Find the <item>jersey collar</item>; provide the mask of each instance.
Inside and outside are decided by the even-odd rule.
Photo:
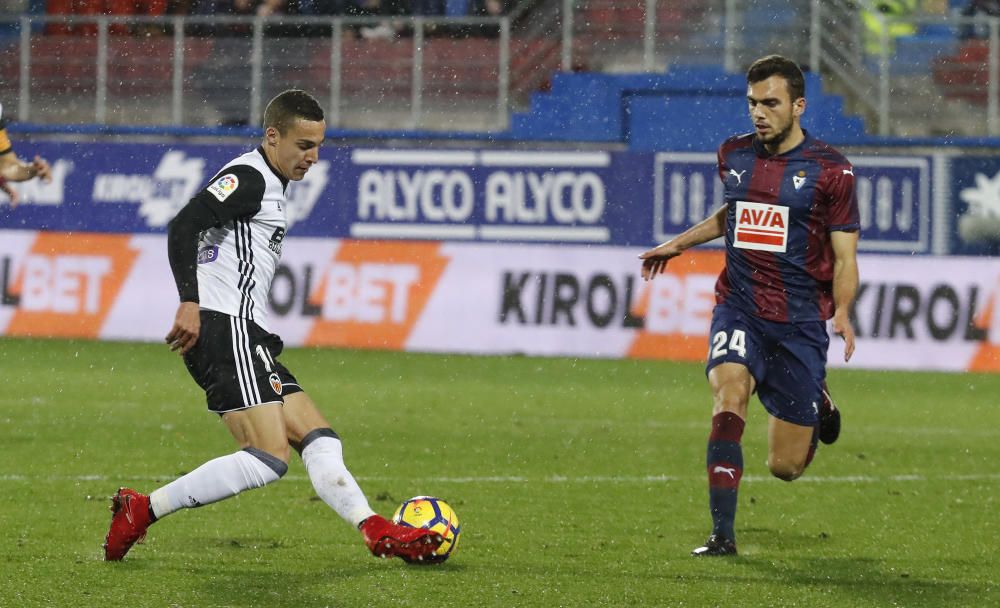
[[[289,180],[282,176],[277,170],[270,162],[267,157],[264,151],[263,146],[258,146],[257,151],[261,156],[267,166],[277,178],[278,178],[282,185],[283,189],[287,187]]]
[[[758,138],[755,133],[752,139],[753,147],[757,155],[762,158],[781,157],[790,156],[797,153],[809,142],[811,138],[808,131],[803,128],[802,130],[804,136],[802,142],[793,148],[781,154],[773,155],[767,151],[763,144],[759,142]]]

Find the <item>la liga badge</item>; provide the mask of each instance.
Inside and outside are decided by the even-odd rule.
[[[224,175],[208,186],[207,190],[221,202],[223,201],[238,188],[239,182],[237,175],[231,174]]]

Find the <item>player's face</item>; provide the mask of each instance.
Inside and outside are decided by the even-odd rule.
[[[798,120],[805,106],[805,101],[802,97],[792,101],[785,77],[774,75],[764,80],[748,85],[747,96],[749,111],[758,139],[767,147],[778,147],[798,125]]]
[[[326,121],[313,121],[302,119],[298,119],[282,134],[272,127],[266,130],[265,136],[272,153],[271,158],[280,174],[290,181],[297,181],[303,179],[309,168],[317,162],[319,149],[325,138]]]

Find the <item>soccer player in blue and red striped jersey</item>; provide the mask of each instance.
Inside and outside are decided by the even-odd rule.
[[[860,282],[856,256],[860,225],[852,165],[839,153],[804,130],[799,122],[806,108],[804,77],[796,63],[775,54],[758,60],[747,71],[747,99],[754,132],[729,138],[718,150],[718,171],[723,184],[725,205],[711,216],[675,238],[641,254],[643,279],[649,280],[665,270],[668,261],[694,246],[725,235],[726,264],[716,284],[716,303],[711,324],[707,374],[713,396],[713,414],[707,457],[710,508],[714,528],[707,542],[693,551],[692,555],[736,555],[734,527],[738,489],[743,470],[741,442],[750,397],[755,391],[768,413],[768,467],[773,475],[789,482],[799,477],[813,458],[818,439],[831,444],[839,435],[840,413],[830,401],[825,382],[829,337],[825,322],[831,318],[833,332],[844,339],[844,361],[850,360],[856,342],[848,314]]]

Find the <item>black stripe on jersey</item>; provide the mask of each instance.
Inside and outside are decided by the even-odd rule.
[[[253,278],[255,267],[253,257],[251,224],[250,220],[236,220],[234,224],[235,242],[238,261],[238,270],[239,278],[237,286],[241,297],[239,312],[240,316],[248,319],[253,320],[254,306],[252,291],[255,285]]]
[[[231,328],[233,341],[233,352],[237,376],[236,380],[240,388],[244,406],[248,407],[262,403],[257,388],[252,357],[246,324],[246,320],[238,317],[230,317]]]

